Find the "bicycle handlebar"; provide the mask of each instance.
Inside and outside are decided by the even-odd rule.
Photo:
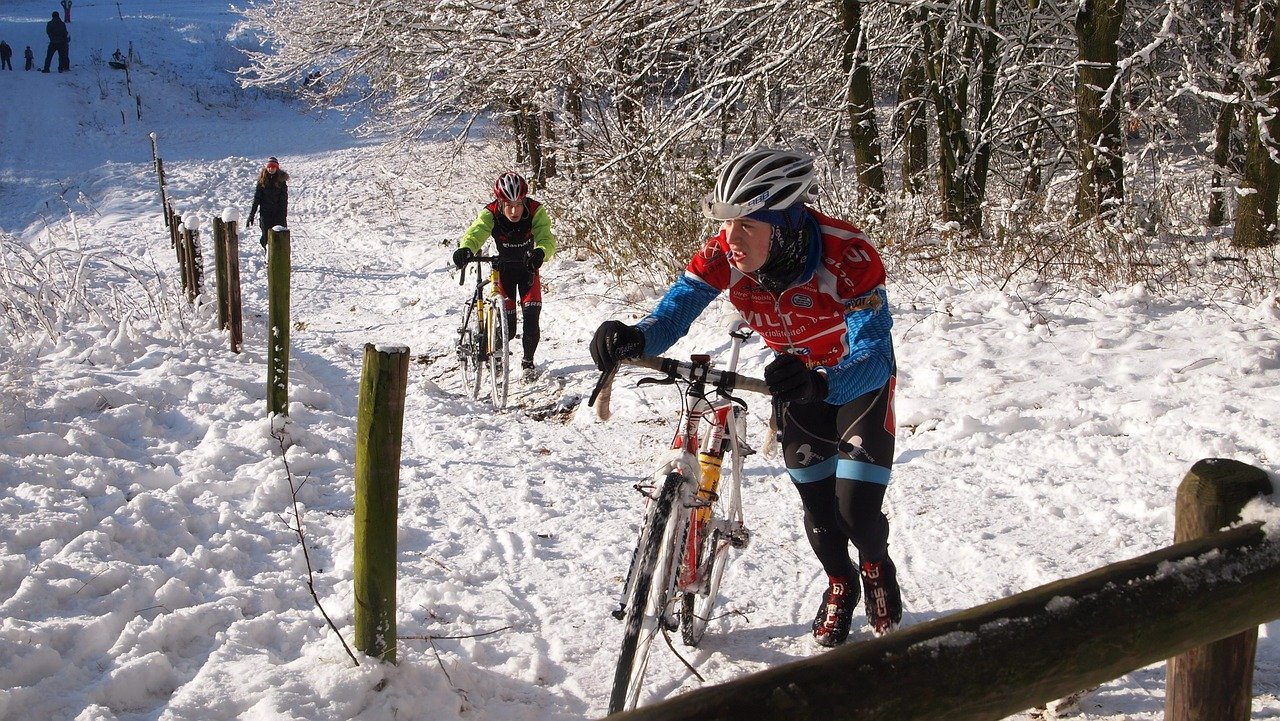
[[[641,356],[636,358],[619,360],[619,365],[630,365],[650,369],[663,374],[670,380],[701,381],[724,394],[739,389],[766,395],[770,394],[767,384],[763,380],[733,372],[714,369],[705,364],[658,356]],[[611,371],[602,374],[590,397],[588,405],[596,407],[597,417],[602,420],[608,420],[611,414],[610,406],[612,382],[617,370],[617,366]]]
[[[636,358],[620,361],[624,364],[647,368],[660,372],[672,378],[677,378],[689,381],[700,380],[723,392],[727,392],[737,389],[768,395],[770,394],[767,384],[763,380],[733,372],[719,370],[707,367],[705,377],[699,377],[697,372],[702,366],[689,361],[682,361],[665,357],[641,356]]]
[[[487,256],[472,255],[463,261],[463,265],[458,268],[460,272],[460,285],[465,285],[466,268],[467,264],[487,262],[496,265],[524,265],[525,261],[522,259],[503,258],[495,255]]]

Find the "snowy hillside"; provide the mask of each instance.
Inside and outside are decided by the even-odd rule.
[[[597,718],[604,715],[621,629],[611,617],[642,510],[630,483],[646,473],[671,437],[672,390],[618,383],[612,421],[600,423],[578,402],[596,381],[585,343],[605,318],[635,319],[652,307],[662,289],[617,286],[569,249],[547,263],[539,379],[514,385],[516,407],[500,413],[463,396],[451,345],[465,293],[448,258],[508,158],[504,142],[471,145],[460,159],[446,141],[394,151],[351,135],[342,119],[234,86],[235,44],[251,42],[221,3],[202,0],[135,0],[74,4],[70,73],[23,72],[20,51],[30,43],[43,64],[43,24],[57,3],[9,0],[0,9],[0,36],[17,50],[16,71],[0,73],[0,230],[6,262],[65,247],[45,260],[83,268],[95,308],[48,332],[0,332],[0,720],[447,719],[519,721]],[[1184,473],[1200,458],[1225,457],[1280,471],[1280,302],[1224,295],[1169,301],[1135,288],[1103,295],[1046,286],[997,291],[939,286],[894,276],[889,257],[899,371],[897,462],[886,502],[910,625],[1160,548],[1171,541],[1174,493]],[[367,343],[409,345],[413,355],[405,417],[400,498],[399,666],[352,662],[312,601],[289,487],[297,484],[317,595],[350,644],[353,636],[353,444],[362,347]],[[230,354],[211,305],[190,308],[181,298],[151,161],[150,132],[156,132],[171,194],[183,216],[208,219],[229,207],[247,215],[257,169],[272,154],[290,174],[293,269],[290,418],[273,428],[265,414],[265,267],[252,230],[242,246],[245,352]],[[724,609],[698,650],[679,649],[709,684],[821,653],[807,631],[825,579],[805,540],[797,497],[778,460],[752,457],[744,501],[754,541],[725,574]],[[1078,718],[1112,721],[1162,718],[1164,668],[1157,664],[1085,695]],[[1280,623],[1260,629],[1253,718],[1280,718]],[[667,648],[658,647],[651,664],[651,701],[701,685]],[[723,350],[723,303],[717,302],[671,354]],[[138,57],[127,80],[104,60],[131,42]],[[763,439],[767,403],[755,402],[750,433]],[[769,355],[756,343],[743,362],[757,376]],[[552,207],[552,218],[586,210]]]

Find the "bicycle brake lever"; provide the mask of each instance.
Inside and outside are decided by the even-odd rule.
[[[652,385],[671,385],[675,384],[676,380],[673,376],[668,376],[663,378],[654,378],[656,377],[643,378],[637,381],[637,386]]]
[[[738,405],[744,410],[748,410],[748,404],[742,399],[726,391],[719,391],[719,395],[731,401],[731,403]]]
[[[591,407],[595,405],[597,398],[605,387],[612,383],[613,377],[616,372],[616,368],[608,372],[601,374],[589,398],[588,406]]]

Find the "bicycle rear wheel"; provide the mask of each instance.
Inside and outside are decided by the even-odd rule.
[[[509,345],[511,341],[509,330],[509,318],[503,307],[503,302],[499,299],[489,305],[489,326],[493,342],[489,345],[493,350],[489,355],[489,364],[492,400],[496,408],[504,408],[508,399],[510,368],[510,354]]]
[[[682,496],[687,482],[683,473],[672,471],[666,475],[658,498],[650,505],[633,569],[633,583],[624,616],[624,636],[607,713],[633,709],[637,705],[652,643],[664,626],[673,598],[674,579],[689,512]]]
[[[484,334],[482,321],[473,304],[469,302],[464,311],[464,321],[459,333],[457,348],[459,363],[462,371],[465,394],[474,399],[478,398],[481,385],[481,374],[484,368],[483,355]]]

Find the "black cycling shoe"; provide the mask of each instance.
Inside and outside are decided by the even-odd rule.
[[[834,647],[843,644],[846,640],[850,631],[852,613],[859,599],[858,585],[845,578],[829,577],[829,586],[823,595],[823,599],[812,626],[813,636],[818,644],[825,647]]]
[[[865,612],[876,636],[881,636],[894,630],[900,625],[902,614],[902,605],[900,589],[896,579],[896,566],[887,556],[882,562],[864,562],[861,567],[862,582],[865,594]]]

